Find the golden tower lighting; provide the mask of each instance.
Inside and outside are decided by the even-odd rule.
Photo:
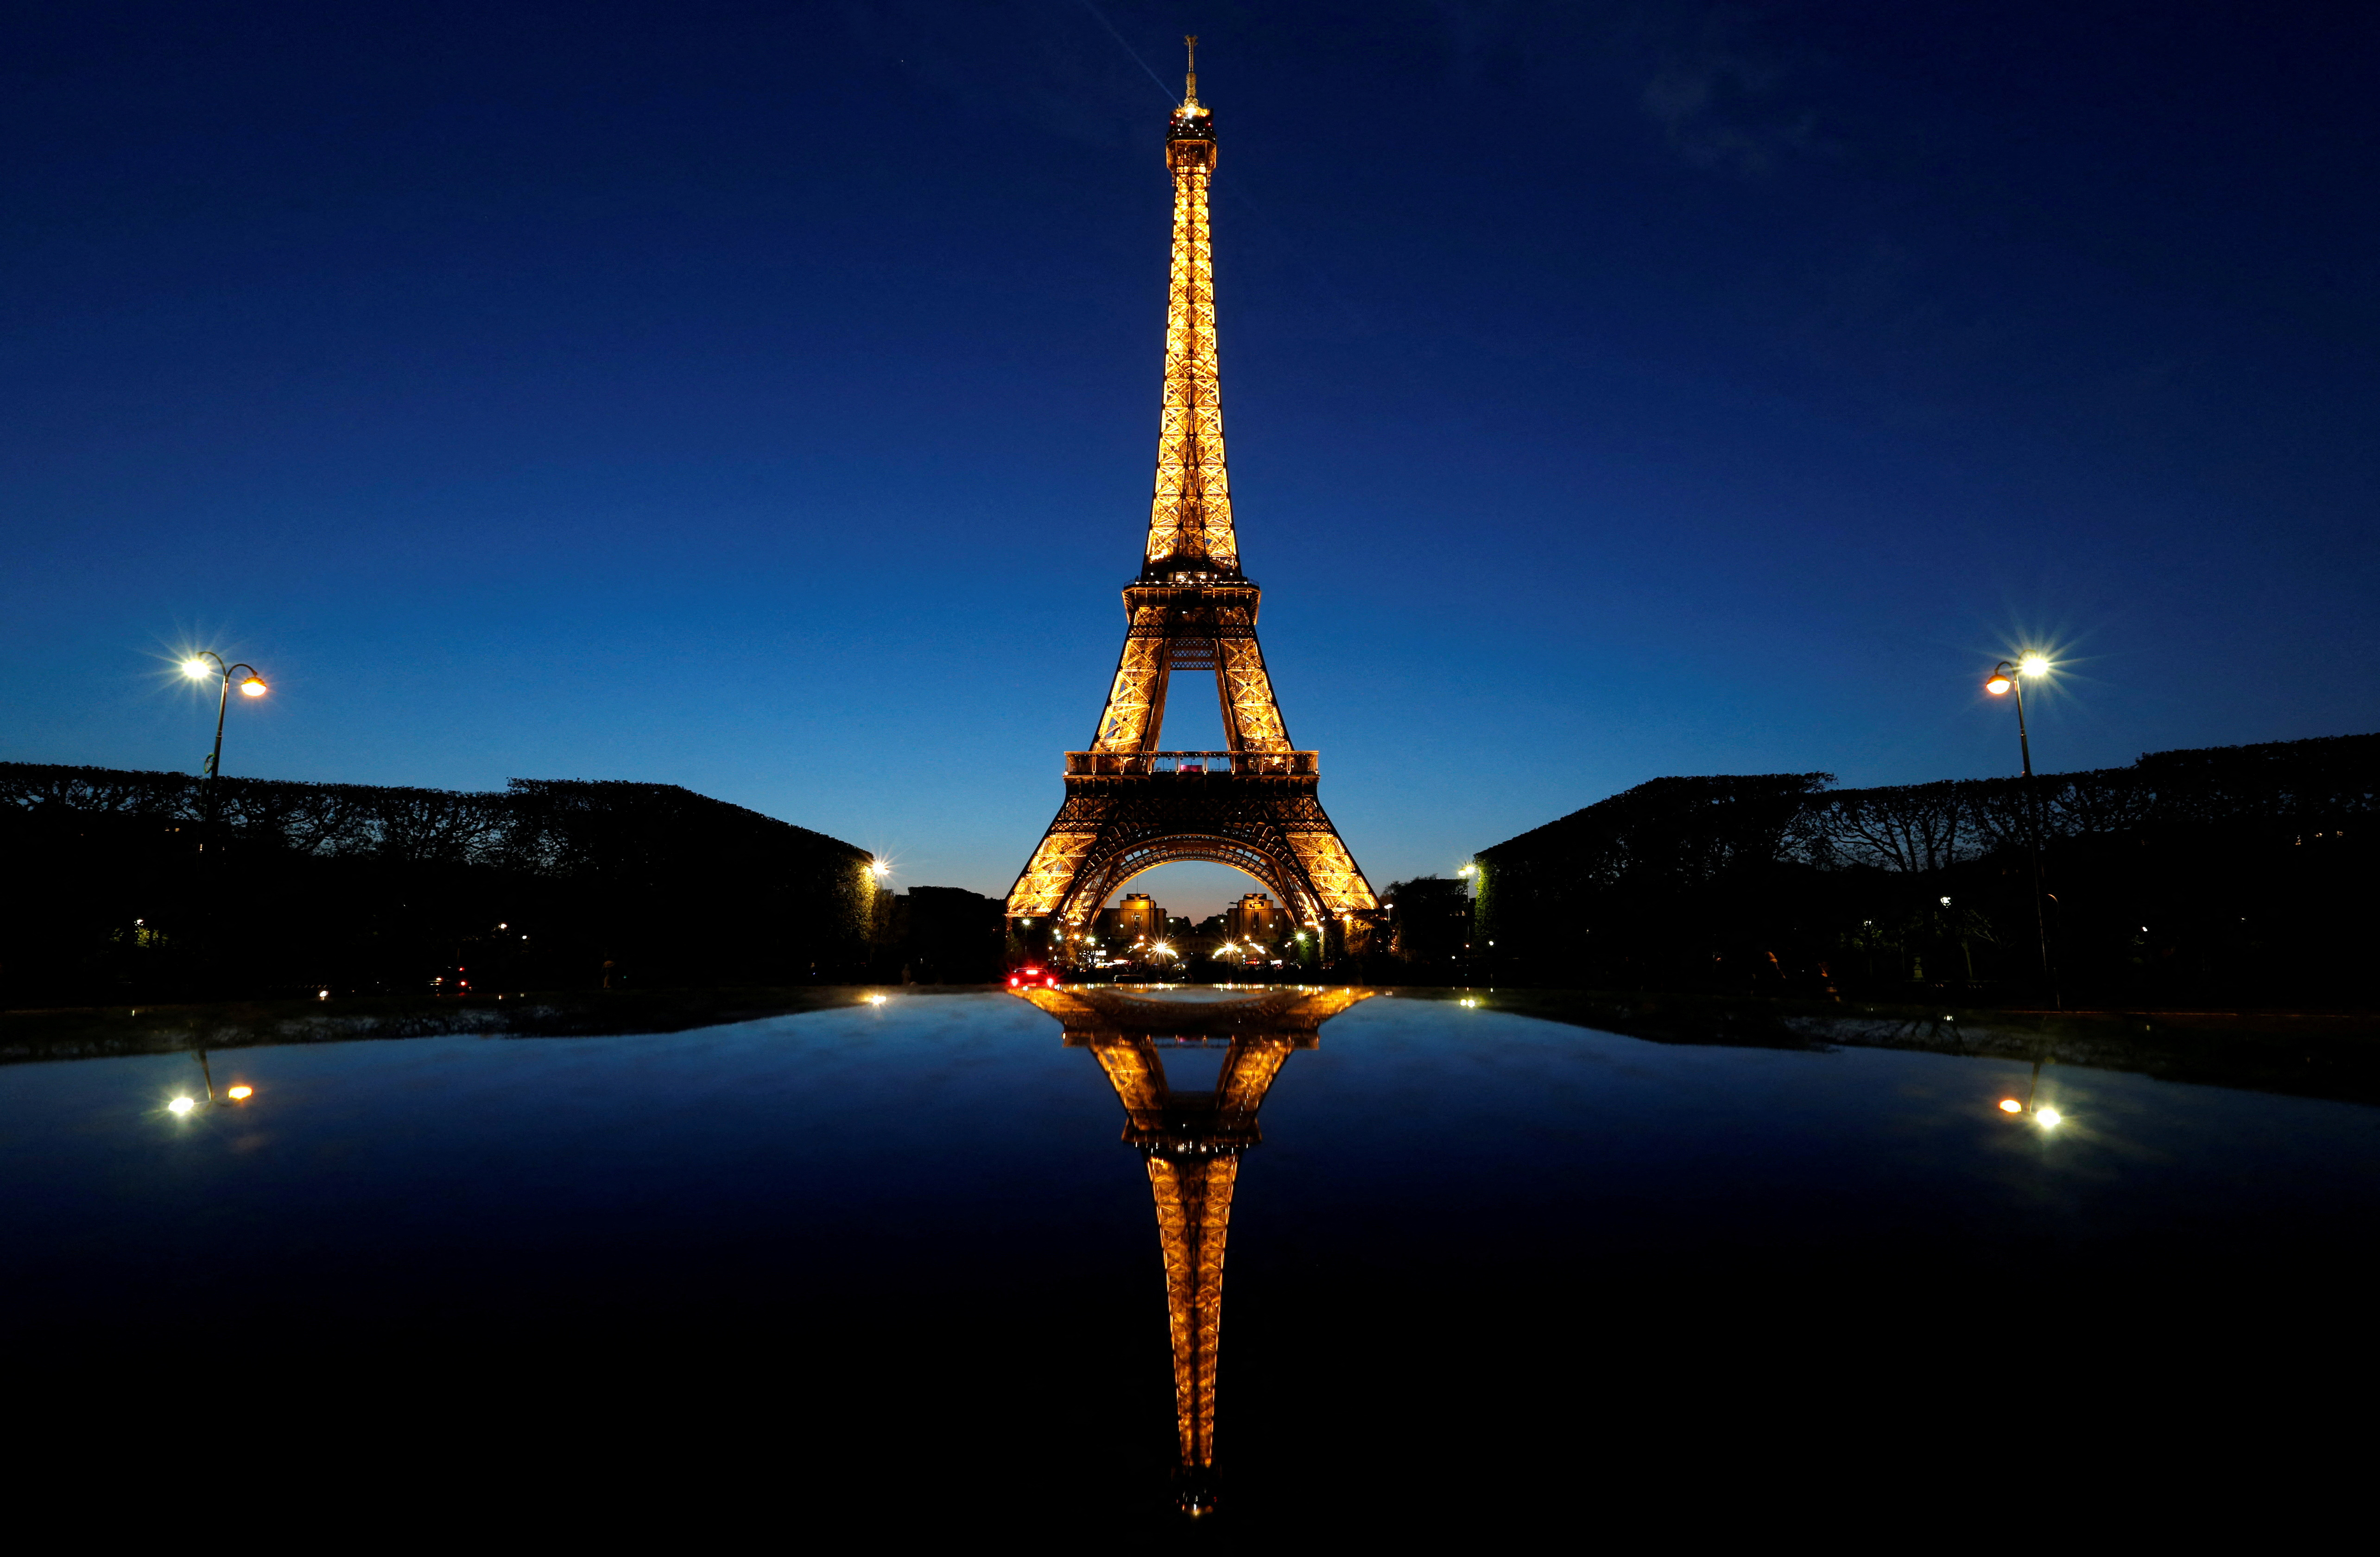
[[[1269,888],[1293,918],[1318,935],[1330,922],[1360,938],[1378,911],[1378,900],[1318,801],[1318,753],[1293,747],[1256,632],[1260,590],[1242,573],[1222,438],[1208,200],[1218,152],[1212,112],[1197,99],[1194,48],[1184,100],[1169,118],[1165,155],[1173,188],[1173,219],[1162,400],[1154,486],[1141,573],[1123,591],[1128,631],[1090,749],[1066,753],[1065,801],[1010,892],[1005,912],[1014,926],[1050,918],[1054,945],[1063,947],[1123,883],[1158,864],[1192,859],[1232,865]],[[1215,676],[1226,750],[1162,751],[1160,741],[1171,678],[1177,671]]]

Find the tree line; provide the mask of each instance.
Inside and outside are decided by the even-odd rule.
[[[2091,1003],[2369,1004],[2380,917],[2365,889],[2380,772],[2380,735],[2145,754],[2130,767],[2040,776],[1837,790],[1826,772],[1657,779],[1481,852],[1472,975],[1511,983],[1623,989],[1902,992],[1946,991]],[[2043,890],[2034,891],[2036,845]]]
[[[232,778],[208,782],[176,773],[0,762],[0,840],[12,867],[0,917],[0,997],[11,1004],[367,992],[407,993],[734,982],[794,983],[864,979],[880,960],[892,913],[868,870],[871,856],[852,845],[672,785],[611,781],[511,781],[504,791],[480,792]]]

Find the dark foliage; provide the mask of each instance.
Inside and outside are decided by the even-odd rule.
[[[1658,779],[1484,851],[1476,939],[1493,943],[1489,967],[1498,982],[1609,988],[1734,991],[1957,989],[2044,997],[2029,844],[2038,818],[2050,949],[2060,991],[2072,1002],[2369,1004],[2380,916],[2364,890],[2380,778],[2380,735],[2149,754],[2131,767],[2022,780],[1973,780],[1835,792],[1827,774]]]
[[[918,886],[893,899],[889,928],[890,955],[898,962],[897,975],[903,982],[930,984],[997,983],[1003,976],[1005,923],[1003,902],[962,888]]]
[[[1471,966],[1472,905],[1467,882],[1429,874],[1392,883],[1379,894],[1387,914],[1387,930],[1363,959],[1366,977],[1371,981],[1435,984],[1461,982]]]
[[[584,988],[741,981],[781,985],[863,976],[877,908],[866,853],[845,843],[674,786],[619,782],[514,781],[505,792],[478,793],[225,778],[211,803],[200,780],[179,774],[32,764],[0,764],[0,840],[13,866],[0,936],[0,995],[9,1005],[332,991]]]

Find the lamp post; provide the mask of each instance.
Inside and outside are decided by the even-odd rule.
[[[264,696],[269,687],[252,664],[228,664],[212,651],[200,651],[185,661],[180,667],[184,675],[194,681],[202,681],[212,675],[220,677],[218,717],[213,744],[205,770],[208,836],[212,839],[216,809],[217,785],[225,713],[234,675],[242,672],[248,673],[239,685],[244,696],[253,698]]]
[[[1984,686],[1987,694],[1997,697],[2013,694],[2019,724],[2022,772],[2026,801],[2038,947],[2042,974],[2054,1007],[2061,1005],[2046,938],[2046,894],[2041,859],[2039,802],[2031,759],[2022,697],[2022,679],[2044,676],[2051,667],[2047,658],[2037,653],[2027,653],[2015,662],[2000,661]]]

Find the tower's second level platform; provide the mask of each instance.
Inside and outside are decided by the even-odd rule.
[[[1066,754],[1066,777],[1112,776],[1119,777],[1167,775],[1184,776],[1232,775],[1236,776],[1311,777],[1318,774],[1318,751],[1071,751]]]

